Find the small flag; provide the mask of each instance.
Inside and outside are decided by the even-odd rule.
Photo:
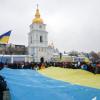
[[[0,43],[8,43],[11,32],[11,30],[1,35],[0,36]]]

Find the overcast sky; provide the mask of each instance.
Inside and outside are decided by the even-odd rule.
[[[49,34],[48,35],[49,42],[54,42],[55,47],[62,51],[71,51],[69,50],[84,51],[88,52],[91,51],[100,51],[100,0],[0,0],[0,34],[1,34],[9,30],[13,30],[11,35],[10,42],[11,43],[28,45],[28,38],[29,26],[32,22],[32,20],[34,17],[35,12],[37,3],[39,4],[39,8],[40,10],[41,16],[45,24],[47,24],[47,30]]]

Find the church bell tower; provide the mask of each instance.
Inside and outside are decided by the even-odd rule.
[[[45,25],[40,15],[39,9],[37,4],[36,14],[35,12],[35,17],[32,21],[32,24],[30,26],[30,32],[28,34],[28,51],[29,55],[33,56],[34,62],[40,62],[42,58],[45,62],[47,59],[47,54],[48,40],[48,32],[46,30],[46,23]]]

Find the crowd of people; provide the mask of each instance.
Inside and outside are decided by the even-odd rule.
[[[45,62],[46,63],[42,63],[30,62],[32,63],[26,62],[16,62],[12,63],[0,63],[0,69],[5,68],[18,69],[33,69],[34,70],[43,68],[45,65],[45,67],[49,66],[49,63]]]
[[[31,69],[36,70],[41,69],[45,67],[46,68],[52,66],[57,67],[70,68],[77,69],[81,69],[89,71],[95,73],[95,74],[100,73],[100,62],[89,63],[83,62],[48,62],[40,63],[36,62],[38,63],[34,62],[30,62],[32,63],[26,62],[16,62],[12,63],[0,63],[0,69],[4,68],[4,67],[8,68],[17,69]]]
[[[56,62],[52,64],[54,65],[52,66],[58,67],[59,66],[65,68],[79,69],[81,69],[89,71],[95,74],[96,74],[100,73],[100,62],[87,63],[85,62]]]

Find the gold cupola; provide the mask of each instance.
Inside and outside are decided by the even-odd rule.
[[[40,17],[39,8],[38,10],[38,6],[37,4],[36,14],[35,12],[35,17],[32,22],[38,24],[43,24],[43,21]]]

